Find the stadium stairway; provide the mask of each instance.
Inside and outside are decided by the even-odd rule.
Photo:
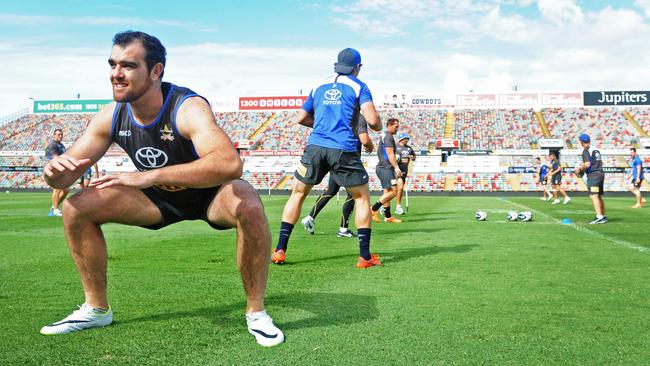
[[[624,117],[628,120],[639,134],[642,137],[648,137],[648,135],[639,124],[631,114],[627,111],[623,111],[622,113]]]
[[[285,175],[277,185],[275,188],[276,190],[280,190],[284,189],[284,187],[291,178],[291,175]]]
[[[521,174],[514,174],[510,175],[510,180],[511,186],[513,191],[520,191],[521,189],[520,181],[521,177]]]
[[[445,184],[444,191],[452,191],[454,187],[455,183],[455,179],[456,175],[454,174],[446,174],[445,180]]]
[[[537,120],[540,127],[542,131],[543,135],[544,138],[548,138],[551,137],[550,131],[546,122],[541,112],[542,111],[536,111],[535,114]]]
[[[249,138],[251,140],[255,141],[258,136],[263,132],[267,130],[266,129],[270,124],[276,117],[276,113],[275,112],[265,121],[253,132]]]
[[[455,116],[454,111],[449,110],[451,111],[447,111],[446,117],[446,121],[444,131],[444,137],[447,138],[453,138],[454,136],[454,132]]]

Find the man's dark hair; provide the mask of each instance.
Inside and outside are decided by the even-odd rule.
[[[387,126],[391,126],[397,123],[398,121],[398,119],[394,118],[389,118],[386,123],[387,123]]]
[[[536,157],[536,161],[537,160],[541,161],[540,157]]]
[[[113,46],[117,45],[121,47],[125,47],[130,44],[136,41],[140,41],[145,49],[146,52],[145,59],[149,73],[155,64],[160,63],[163,65],[163,71],[160,76],[161,80],[164,74],[164,67],[166,63],[166,49],[157,38],[146,33],[137,31],[128,30],[116,34],[113,38]]]
[[[631,147],[633,148],[630,148],[630,150],[635,152],[636,154],[637,151],[635,147]]]
[[[61,128],[56,128],[53,132],[54,135],[56,132],[61,132],[63,135],[63,132]]]

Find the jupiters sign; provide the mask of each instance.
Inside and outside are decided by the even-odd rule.
[[[607,105],[611,106],[624,105],[650,105],[650,91],[588,91],[584,93],[584,106],[603,106]]]

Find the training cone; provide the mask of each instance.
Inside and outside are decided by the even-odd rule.
[[[562,224],[567,225],[568,225],[572,224],[572,220],[568,218],[565,218],[562,220]]]

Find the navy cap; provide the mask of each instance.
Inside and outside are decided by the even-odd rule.
[[[354,69],[357,65],[361,64],[361,57],[359,52],[351,48],[347,48],[339,52],[338,57],[338,61],[335,65],[335,72],[346,75],[351,74]]]
[[[584,133],[579,136],[579,140],[584,143],[590,143],[590,136],[588,134]]]
[[[399,134],[398,135],[398,141],[400,141],[404,139],[410,139],[410,135],[409,137],[408,133],[401,133]]]

